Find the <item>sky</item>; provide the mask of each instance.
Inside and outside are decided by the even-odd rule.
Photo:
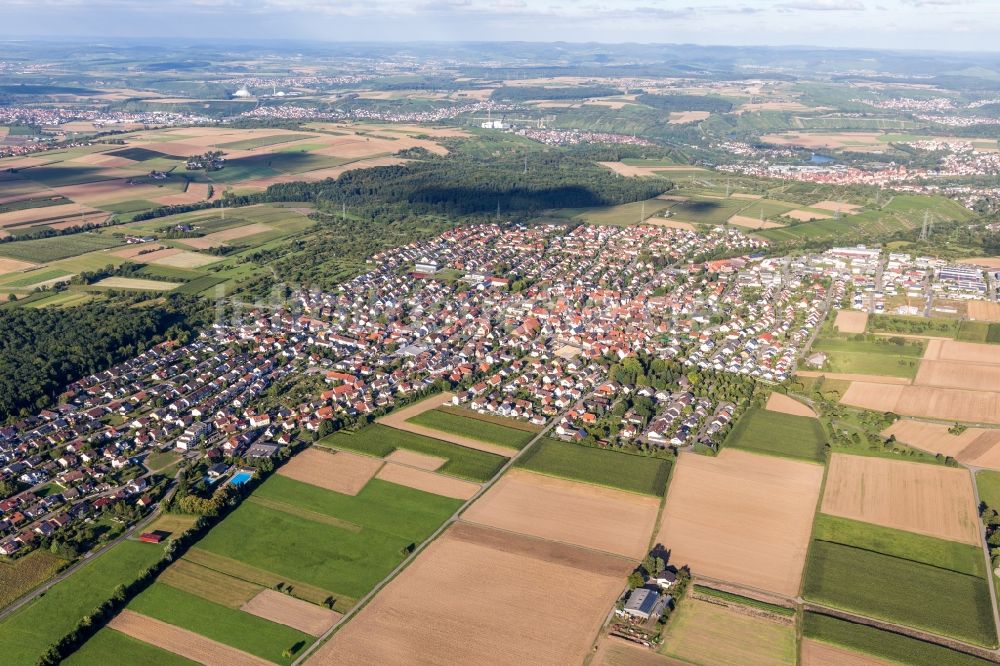
[[[336,41],[534,41],[678,43],[749,45],[795,45],[932,50],[1000,51],[1000,0],[407,0],[0,0],[0,35],[30,37],[137,37],[301,39]]]

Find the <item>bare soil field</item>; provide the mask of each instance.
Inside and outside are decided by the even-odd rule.
[[[387,415],[377,419],[378,423],[405,431],[414,433],[471,448],[509,457],[516,453],[515,449],[479,441],[468,437],[445,432],[408,422],[407,419],[450,402],[454,394],[446,392],[429,397],[399,410],[395,410]]]
[[[200,663],[216,666],[270,666],[271,662],[204,637],[195,633],[126,609],[109,622],[107,626],[139,640]]]
[[[202,237],[186,238],[180,239],[178,242],[195,249],[206,249],[223,245],[228,241],[242,238],[260,233],[273,231],[273,228],[261,223],[254,223],[245,225],[208,234]]]
[[[675,467],[666,500],[657,541],[671,551],[671,563],[677,566],[689,565],[694,574],[742,584],[787,596],[794,596],[798,593],[823,473],[823,466],[725,448],[716,458],[682,452]]]
[[[767,229],[784,227],[785,225],[778,223],[751,217],[740,215],[734,215],[728,219],[728,223],[738,226],[751,229]]]
[[[144,255],[140,257],[142,261],[159,265],[180,268],[196,268],[220,261],[219,257],[196,252],[179,250],[171,254],[158,257],[150,260]]]
[[[699,599],[687,598],[680,605],[661,649],[664,653],[695,664],[738,664],[742,666],[776,666],[783,663],[792,666],[796,663],[795,626],[763,617],[738,612],[731,608]]]
[[[671,166],[644,166],[630,165],[619,162],[597,162],[602,166],[606,167],[618,174],[624,176],[636,177],[645,176],[657,176],[660,172],[681,171],[687,172],[696,171],[707,171],[699,167],[683,165]],[[677,200],[687,200],[686,196],[685,198]],[[668,198],[662,196],[656,198]]]
[[[474,496],[481,489],[478,484],[429,471],[395,463],[389,461],[380,469],[375,478],[420,490],[426,492],[456,499],[466,500]]]
[[[618,557],[465,524],[456,524],[432,544],[309,660],[309,664],[411,664],[419,654],[421,663],[448,666],[455,664],[580,664],[591,651],[592,644],[633,563]]]
[[[638,559],[647,553],[659,506],[659,499],[618,490],[551,477],[515,469],[507,473],[462,515],[463,520],[536,537],[585,547]]]
[[[398,449],[384,458],[387,461],[431,471],[439,469],[448,460],[444,458],[415,452],[404,449]]]
[[[898,441],[919,449],[952,457],[964,464],[992,469],[1000,471],[1000,429],[968,428],[958,435],[949,433],[950,424],[925,422],[909,419],[900,419],[882,432],[883,437],[895,436]]]
[[[993,256],[995,257],[977,257],[957,260],[957,263],[981,266],[996,269],[1000,269],[1000,257]]]
[[[841,310],[836,313],[835,325],[839,332],[844,333],[864,333],[866,329],[868,317],[868,312],[853,310]]]
[[[710,112],[704,111],[686,111],[684,112],[670,112],[669,117],[668,124],[684,124],[694,122],[698,122],[706,119],[711,115]]]
[[[823,210],[835,211],[839,211],[842,213],[851,213],[863,207],[862,206],[843,202],[827,200],[812,205],[811,207]]]
[[[779,111],[818,111],[823,110],[823,107],[810,107],[795,101],[768,101],[770,102],[750,103],[741,104],[737,109],[738,113],[772,110]]]
[[[128,184],[128,177],[121,177],[97,182],[69,185],[53,188],[53,192],[77,202],[97,207],[115,202],[136,199],[149,199],[164,195],[168,190],[153,185],[143,184]]]
[[[926,417],[958,422],[1000,424],[1000,392],[920,386],[900,386],[891,391],[887,389],[887,385],[860,381],[852,384],[840,400],[844,404],[880,411],[890,411],[906,416]]]
[[[853,148],[876,148],[883,149],[887,147],[878,140],[883,134],[879,132],[832,132],[822,133],[800,132],[784,132],[777,134],[769,134],[761,137],[762,142],[783,146],[798,146],[813,149],[824,148],[828,149]]]
[[[968,301],[967,308],[968,315],[971,320],[983,321],[1000,322],[1000,304],[988,301]]]
[[[4,257],[0,257],[0,274],[4,274],[27,270],[38,266],[38,264]]]
[[[0,227],[5,228],[21,226],[46,220],[54,220],[71,216],[78,221],[81,214],[94,213],[94,209],[74,203],[25,209],[0,213]]]
[[[967,470],[906,461],[835,453],[831,458],[821,510],[829,514],[970,544],[977,544],[980,538],[979,525],[970,474]]]
[[[696,227],[691,223],[681,221],[667,218],[651,217],[644,220],[644,224],[646,224],[661,227],[685,230],[690,231],[695,231]]]
[[[816,414],[810,407],[782,393],[772,392],[769,397],[765,407],[766,410],[776,412],[799,416],[811,417],[815,418]]]
[[[243,611],[271,621],[288,626],[313,636],[320,636],[343,616],[339,613],[270,589],[263,589],[241,607]]]
[[[168,291],[180,286],[181,283],[153,280],[119,277],[108,277],[94,284],[98,287],[121,289],[129,289],[159,291]]]
[[[885,385],[894,385],[899,386],[910,385],[912,381],[906,378],[883,375],[869,375],[853,373],[834,373],[819,371],[796,370],[796,374],[803,377],[818,377],[822,376],[832,379],[855,382],[861,382]]]
[[[931,340],[928,344],[923,357],[924,360],[952,361],[970,363],[1000,365],[1000,346],[989,344],[984,344],[943,339]]]
[[[843,648],[812,639],[802,638],[800,652],[800,666],[891,666],[892,663],[863,653],[853,652]]]
[[[68,160],[70,163],[94,166],[111,167],[119,168],[124,167],[132,167],[138,164],[136,161],[122,157],[104,154],[105,153],[92,153]]]
[[[280,468],[277,473],[298,481],[348,495],[356,495],[381,468],[383,461],[379,459],[343,451],[332,453],[313,448],[309,448],[296,455]]]
[[[800,221],[809,221],[823,219],[828,219],[833,217],[832,214],[824,214],[816,212],[797,209],[784,213],[784,215]]]
[[[660,655],[653,651],[626,640],[609,635],[602,639],[591,663],[592,666],[688,666],[688,662],[681,662],[666,656]]]
[[[731,194],[731,198],[753,200],[758,200],[763,198],[763,195],[746,193],[741,193],[737,192]]]
[[[914,385],[967,389],[988,391],[993,389],[1000,388],[1000,365],[995,365],[947,361],[925,360],[920,363],[918,372],[914,380]]]

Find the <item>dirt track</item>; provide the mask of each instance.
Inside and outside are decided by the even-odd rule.
[[[211,666],[272,666],[270,662],[250,654],[204,637],[198,634],[126,609],[108,623],[109,627],[137,639],[189,659]]]

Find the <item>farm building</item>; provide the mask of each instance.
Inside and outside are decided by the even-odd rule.
[[[624,607],[624,612],[633,617],[644,620],[660,615],[671,597],[662,595],[656,590],[645,588],[636,588],[631,594]]]
[[[139,540],[146,543],[150,543],[157,544],[163,541],[164,535],[158,532],[149,532],[140,534]]]

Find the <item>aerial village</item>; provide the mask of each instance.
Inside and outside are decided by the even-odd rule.
[[[372,256],[368,271],[330,292],[298,291],[282,302],[250,308],[184,344],[167,340],[116,366],[67,385],[55,406],[0,429],[0,480],[12,491],[0,503],[0,555],[19,555],[75,532],[72,526],[110,520],[133,523],[159,500],[168,484],[156,461],[167,451],[204,466],[204,487],[243,483],[262,464],[288,454],[290,445],[365,422],[439,390],[450,390],[452,402],[486,414],[553,426],[556,438],[602,446],[673,452],[685,447],[717,448],[741,412],[739,401],[712,399],[699,384],[699,374],[718,373],[776,384],[788,378],[832,306],[877,311],[896,294],[920,295],[931,308],[936,294],[982,299],[993,283],[984,270],[863,248],[839,248],[794,258],[765,256],[766,242],[722,226],[705,233],[659,226],[538,226],[505,228],[481,225],[457,228],[434,238]],[[661,373],[639,378],[626,367],[634,358],[658,358]],[[295,404],[280,401],[287,385],[307,377],[318,390],[295,395]]]

